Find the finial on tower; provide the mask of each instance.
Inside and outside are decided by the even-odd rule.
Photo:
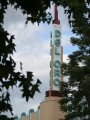
[[[58,14],[57,5],[55,3],[54,8],[54,17],[53,24],[57,24],[60,25],[60,21],[58,19]]]

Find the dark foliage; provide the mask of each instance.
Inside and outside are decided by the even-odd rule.
[[[64,112],[68,112],[65,117],[65,120],[72,120],[77,119],[83,120],[90,119],[90,0],[68,0],[60,0],[59,4],[64,8],[64,13],[67,14],[68,18],[68,22],[71,28],[72,28],[72,32],[79,36],[78,38],[73,38],[72,36],[71,41],[72,45],[76,45],[78,46],[78,50],[74,52],[70,55],[68,56],[69,58],[69,62],[68,64],[64,63],[62,65],[62,73],[64,76],[68,76],[68,82],[61,82],[60,90],[64,96],[62,100],[59,101],[60,105],[60,109]]]

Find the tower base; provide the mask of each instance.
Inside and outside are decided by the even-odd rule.
[[[64,119],[65,113],[64,114],[61,110],[60,112],[59,105],[58,101],[63,98],[61,97],[63,96],[61,96],[59,91],[55,91],[51,90],[52,91],[46,91],[46,96],[45,101],[40,103],[40,120],[57,120]]]

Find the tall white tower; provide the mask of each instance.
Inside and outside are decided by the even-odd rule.
[[[59,91],[60,83],[61,80],[63,80],[63,78],[61,74],[61,70],[60,67],[61,69],[61,64],[63,61],[63,49],[61,45],[61,30],[60,21],[58,19],[58,12],[57,7],[55,4],[54,13],[54,18],[52,26],[52,29],[50,37],[51,41],[50,39],[50,47],[51,45],[50,53],[51,57],[50,66],[51,70],[50,71],[50,90],[55,90]]]

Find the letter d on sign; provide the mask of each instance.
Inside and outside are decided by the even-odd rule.
[[[60,37],[61,34],[59,30],[55,30],[55,37]]]

